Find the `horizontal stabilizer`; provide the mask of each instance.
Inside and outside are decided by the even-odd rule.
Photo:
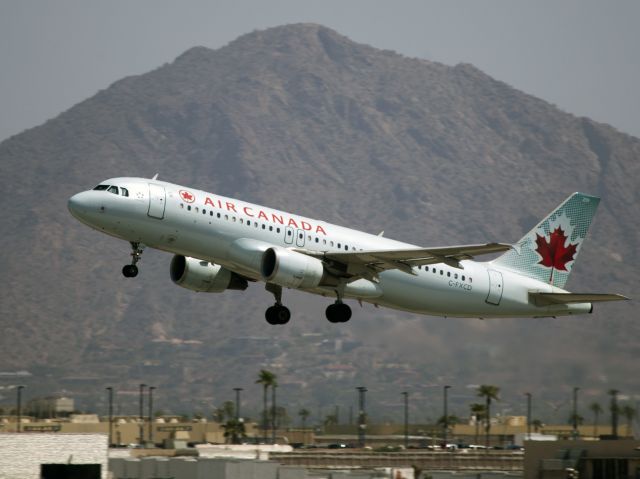
[[[530,299],[538,306],[544,306],[554,304],[586,303],[612,301],[627,300],[630,299],[620,294],[597,294],[589,293],[585,294],[579,293],[557,293],[531,292],[529,294]]]

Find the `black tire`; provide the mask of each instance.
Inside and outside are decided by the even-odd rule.
[[[347,322],[351,318],[352,314],[351,308],[347,304],[341,303],[336,303],[329,305],[326,309],[326,316],[329,322],[334,323],[340,323]]]
[[[130,278],[136,277],[138,274],[138,269],[136,265],[125,265],[122,269],[122,273],[125,277]]]
[[[270,306],[265,312],[265,318],[267,322],[271,325],[275,325],[280,323],[278,323],[277,311],[277,307],[275,306]]]
[[[352,311],[350,307],[346,304],[342,303],[342,304],[337,305],[338,307],[340,322],[344,323],[349,321],[352,315]]]
[[[283,306],[278,306],[277,309],[276,315],[278,322],[277,324],[286,324],[290,321],[291,315],[290,311],[287,307]]]

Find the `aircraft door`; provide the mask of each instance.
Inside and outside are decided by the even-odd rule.
[[[284,228],[284,233],[285,237],[284,238],[284,242],[287,244],[292,244],[294,240],[294,235],[295,233],[293,228],[288,226]]]
[[[296,246],[301,247],[303,247],[305,243],[305,231],[299,228],[296,232]]]
[[[149,184],[149,203],[148,216],[159,219],[163,219],[165,210],[166,198],[166,193],[164,187],[159,185],[153,184]]]
[[[489,292],[486,301],[488,304],[499,305],[503,292],[503,280],[502,273],[494,270],[488,270],[489,278]]]

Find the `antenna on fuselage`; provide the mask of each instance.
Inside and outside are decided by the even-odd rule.
[[[157,173],[153,176],[152,180],[157,180],[159,173]]]

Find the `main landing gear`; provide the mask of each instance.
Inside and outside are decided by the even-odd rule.
[[[272,325],[286,324],[290,321],[291,315],[290,310],[282,304],[282,287],[271,283],[267,283],[265,289],[274,295],[276,301],[274,305],[268,308],[265,313],[265,317],[267,322]],[[343,323],[349,321],[352,315],[352,311],[350,307],[342,302],[342,296],[338,293],[338,298],[334,304],[329,305],[326,309],[326,316],[329,322],[334,323]]]
[[[334,304],[329,305],[326,309],[326,317],[330,323],[343,323],[349,321],[352,315],[351,309],[348,305],[343,303],[339,298]]]
[[[132,254],[131,252],[132,261],[130,265],[125,265],[122,269],[122,273],[125,277],[130,278],[136,277],[138,274],[138,269],[137,265],[138,261],[140,261],[144,246],[137,242],[131,242]]]
[[[269,324],[274,325],[285,324],[289,322],[291,315],[290,310],[282,304],[282,287],[271,283],[266,283],[265,289],[273,294],[276,300],[275,304],[266,310],[265,315],[266,320]]]

